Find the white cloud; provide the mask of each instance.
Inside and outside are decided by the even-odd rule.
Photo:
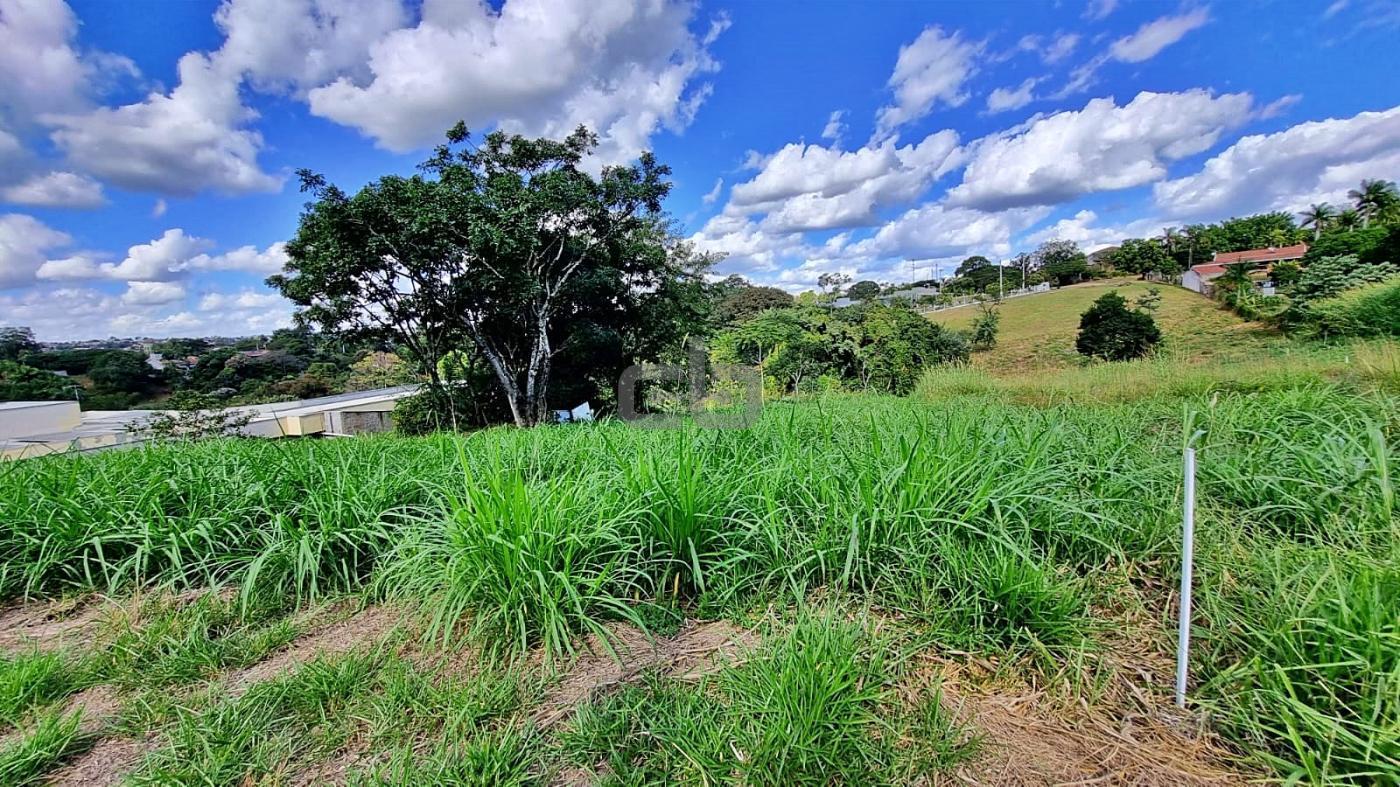
[[[1065,33],[1056,36],[1052,42],[1040,52],[1044,62],[1048,64],[1055,64],[1072,54],[1080,40],[1080,36],[1072,33]]]
[[[82,55],[73,46],[78,26],[78,19],[62,0],[0,0],[0,121],[8,114],[15,127],[28,126],[36,116],[48,112],[77,110],[85,105],[96,81],[100,81],[108,73],[135,73],[135,68],[129,59],[98,52]]]
[[[196,255],[211,245],[209,241],[188,235],[180,227],[165,231],[161,237],[146,243],[131,246],[122,262],[114,264],[108,263],[101,266],[103,276],[128,281],[166,281],[178,277]]]
[[[0,289],[24,286],[32,283],[38,270],[46,261],[49,250],[68,246],[72,241],[71,237],[64,233],[50,228],[33,217],[22,214],[2,214],[0,218]]]
[[[1012,236],[1039,221],[1049,212],[1047,208],[1025,208],[1005,210],[993,213],[936,203],[911,209],[895,220],[885,225],[871,238],[851,244],[849,255],[884,258],[927,258],[979,253],[992,257],[1006,256],[1010,251]]]
[[[96,256],[85,253],[80,253],[68,257],[46,261],[36,270],[36,278],[43,280],[88,280],[102,277],[101,262]]]
[[[154,218],[159,218],[165,215],[168,206],[165,199],[161,198],[156,200],[152,208],[151,215]]]
[[[995,88],[987,99],[987,112],[993,114],[1017,109],[1030,103],[1035,98],[1033,94],[1034,89],[1040,79],[1033,77],[1025,80],[1015,89],[1003,88]]]
[[[245,289],[237,292],[229,293],[210,292],[201,297],[198,308],[201,311],[260,310],[289,304],[282,296],[272,291]]]
[[[36,175],[20,183],[0,188],[0,200],[23,205],[48,207],[89,208],[98,207],[106,203],[100,183],[88,177],[70,172],[51,172],[43,175]]]
[[[974,59],[982,52],[983,44],[964,41],[959,33],[945,34],[940,26],[927,27],[912,43],[902,47],[888,85],[894,94],[895,103],[882,107],[877,114],[876,139],[884,139],[900,126],[927,116],[939,102],[954,107],[962,105],[970,97],[965,84],[975,71]]]
[[[1313,202],[1330,201],[1337,205],[1345,201],[1345,193],[1365,178],[1400,179],[1400,106],[1378,112],[1363,112],[1351,117],[1301,123],[1278,133],[1246,136],[1206,162],[1199,173],[1155,184],[1154,199],[1165,214],[1180,217],[1216,217],[1268,210],[1298,211]]]
[[[133,281],[128,283],[128,289],[122,296],[122,303],[129,305],[160,305],[183,299],[186,293],[184,286],[174,282],[142,281]]]
[[[233,270],[261,274],[280,273],[289,260],[284,242],[275,242],[261,252],[250,244],[219,255],[200,254],[190,259],[185,267],[191,270]]]
[[[1085,209],[1079,211],[1071,217],[1060,220],[1042,229],[1027,235],[1024,239],[1026,246],[1033,246],[1049,240],[1065,240],[1074,241],[1085,251],[1090,253],[1109,246],[1117,245],[1126,238],[1154,236],[1164,225],[1155,218],[1136,219],[1122,226],[1098,226],[1099,217],[1094,211]]]
[[[177,65],[181,83],[168,94],[152,93],[144,101],[115,108],[99,108],[85,113],[51,114],[43,119],[56,128],[51,138],[77,166],[125,188],[177,195],[192,195],[208,188],[228,193],[280,190],[281,180],[262,171],[256,160],[263,143],[260,133],[242,127],[256,118],[256,113],[241,104],[238,79],[229,75],[211,56],[193,52],[183,56]]]
[[[1151,59],[1167,47],[1179,41],[1188,33],[1205,25],[1210,20],[1206,8],[1199,8],[1180,15],[1163,17],[1144,24],[1134,33],[1114,41],[1109,50],[1113,58],[1121,62],[1136,63]]]
[[[807,248],[801,233],[772,231],[762,227],[755,221],[738,216],[721,214],[712,218],[690,239],[701,252],[720,252],[726,256],[719,268],[720,272],[776,271],[783,261],[803,256]]]
[[[125,188],[188,196],[208,189],[234,194],[280,190],[283,179],[263,171],[256,160],[263,147],[262,135],[248,127],[258,114],[243,104],[239,90],[245,79],[258,89],[274,91],[289,88],[299,91],[340,74],[363,75],[369,44],[403,22],[404,12],[397,2],[358,3],[347,0],[230,0],[219,7],[214,19],[227,36],[221,48],[213,53],[189,52],[178,63],[179,84],[168,93],[153,92],[143,101],[119,107],[90,109],[58,107],[39,118],[54,129],[51,137],[74,165]]]
[[[1177,42],[1188,33],[1210,22],[1208,12],[1204,7],[1180,15],[1162,17],[1141,26],[1135,33],[1115,40],[1110,46],[1108,51],[1095,56],[1071,72],[1069,83],[1055,93],[1054,98],[1063,98],[1086,90],[1096,81],[1097,71],[1110,61],[1137,63],[1151,59],[1167,47]]]
[[[341,76],[358,80],[369,79],[368,59],[371,46],[392,31],[402,27],[408,20],[403,4],[394,0],[232,0],[221,5],[215,13],[215,23],[226,35],[218,55],[222,67],[233,73],[245,74],[256,89],[275,92],[288,89],[299,92],[325,84]]]
[[[1141,93],[1121,108],[1108,98],[1090,100],[1082,110],[1062,112],[1036,118],[1021,126],[979,140],[971,145],[971,157],[961,184],[950,191],[949,203],[989,209],[1029,205],[1057,204],[1087,193],[1120,189],[1146,184],[1167,177],[1166,162],[1210,149],[1224,131],[1248,120],[1253,99],[1247,94],[1214,95],[1201,89],[1180,93]]]
[[[1334,0],[1326,9],[1323,14],[1323,19],[1329,19],[1341,12],[1349,5],[1349,0]]]
[[[763,224],[769,231],[783,232],[865,226],[876,222],[878,208],[916,199],[937,179],[960,163],[957,134],[949,129],[932,134],[919,143],[898,147],[890,140],[878,146],[847,151],[816,145],[790,144],[764,159],[760,171],[752,180],[732,186],[725,212],[735,215],[767,214]]]
[[[705,205],[710,205],[716,202],[722,194],[724,183],[724,178],[717,178],[711,190],[702,197],[702,203]]]
[[[1111,14],[1116,8],[1118,4],[1118,0],[1089,0],[1084,13],[1084,17],[1092,21],[1102,20]]]
[[[1256,116],[1262,119],[1270,119],[1282,115],[1302,100],[1301,94],[1290,94],[1281,97],[1260,109]]]
[[[847,130],[847,125],[844,120],[846,114],[846,110],[835,110],[830,115],[821,133],[821,138],[829,141],[835,146],[839,147],[844,136]]]
[[[418,25],[389,32],[370,47],[368,79],[357,81],[344,77],[308,92],[312,113],[357,128],[391,150],[403,151],[434,142],[459,118],[474,128],[498,122],[503,128],[525,134],[562,136],[581,123],[595,129],[601,138],[600,155],[605,161],[629,158],[650,146],[650,137],[663,127],[676,131],[686,128],[710,86],[694,82],[717,67],[706,48],[729,22],[725,16],[716,20],[703,38],[690,31],[693,6],[675,2],[578,4],[564,0],[512,0],[497,12],[485,5],[439,0],[425,3]]]

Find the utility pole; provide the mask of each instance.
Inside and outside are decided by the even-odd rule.
[[[998,301],[1001,302],[1004,298],[1003,276],[1005,260],[998,260]]]

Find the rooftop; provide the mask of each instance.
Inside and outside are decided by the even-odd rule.
[[[1304,256],[1308,249],[1307,244],[1302,243],[1291,246],[1260,248],[1234,252],[1216,253],[1212,261],[1215,264],[1225,264],[1245,262],[1271,262],[1276,261],[1298,259]],[[1194,266],[1196,270],[1202,266]]]

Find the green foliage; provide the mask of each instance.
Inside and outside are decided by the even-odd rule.
[[[970,350],[965,340],[906,307],[871,303],[834,311],[815,306],[769,311],[715,337],[713,360],[722,363],[739,363],[759,366],[766,377],[777,381],[781,391],[796,392],[810,390],[822,376],[843,379],[852,388],[872,389],[894,393],[908,393],[924,366],[966,360]]]
[[[978,305],[978,316],[973,320],[969,334],[970,343],[973,350],[988,350],[996,346],[998,328],[1000,317],[998,309],[995,305],[984,301]]]
[[[84,736],[80,733],[81,711],[64,714],[58,710],[53,710],[41,716],[25,735],[10,740],[0,752],[0,784],[21,786],[41,783],[44,773],[84,745]]]
[[[1127,308],[1126,301],[1113,290],[1100,297],[1081,317],[1079,332],[1076,341],[1076,350],[1082,355],[1113,361],[1120,361],[1143,357],[1161,341],[1161,334],[1150,314]]]
[[[513,419],[519,426],[548,421],[551,380],[584,378],[610,386],[622,368],[659,350],[654,338],[670,341],[685,333],[677,324],[702,325],[703,274],[712,262],[672,236],[661,210],[670,170],[646,152],[635,166],[604,168],[596,178],[579,165],[597,146],[597,135],[581,127],[562,141],[490,133],[476,145],[460,123],[414,177],[385,176],[350,196],[309,171],[301,172],[303,189],[314,194],[287,249],[291,259],[285,272],[267,281],[301,308],[297,319],[340,334],[387,341],[402,348],[417,369],[437,382],[436,362],[451,350],[470,345],[492,366]],[[412,289],[381,286],[381,282],[407,277],[419,284]]]
[[[847,291],[847,296],[853,300],[862,301],[867,301],[875,298],[881,294],[881,287],[876,281],[864,280],[852,284]]]
[[[1306,323],[1303,330],[1320,337],[1351,337],[1400,336],[1400,278],[1393,278],[1388,281],[1351,288],[1334,297],[1310,302],[1304,316]]]
[[[164,403],[167,409],[153,414],[144,420],[132,422],[127,430],[138,436],[158,441],[194,441],[241,435],[253,418],[253,413],[226,408],[210,396],[190,391],[178,391]]]
[[[70,693],[78,683],[74,668],[59,654],[34,651],[12,655],[0,655],[0,728],[16,725],[32,709],[52,702]]]
[[[371,585],[380,593],[422,604],[438,616],[437,632],[473,631],[488,657],[526,641],[561,652],[614,619],[672,626],[677,605],[691,617],[804,607],[813,592],[856,603],[778,626],[767,644],[724,672],[696,683],[653,679],[603,695],[558,737],[564,756],[594,767],[603,761],[620,782],[913,783],[966,757],[966,738],[932,696],[904,699],[902,631],[1011,664],[1071,664],[1092,641],[1101,594],[1125,575],[1157,588],[1175,579],[1184,408],[1201,457],[1198,541],[1200,649],[1191,694],[1235,746],[1281,779],[1394,782],[1396,571],[1394,395],[1279,365],[1251,374],[1157,360],[997,381],[966,367],[937,370],[921,390],[931,401],[844,395],[771,403],[750,431],[646,430],[609,422],[554,429],[490,429],[470,435],[297,442],[211,441],[17,463],[0,476],[0,593],[225,585],[252,587],[250,620],[219,606],[186,612],[177,626],[154,614],[119,650],[134,655],[113,681],[180,682],[255,657],[287,634],[257,614],[258,599],[305,600]],[[548,773],[552,745],[506,720],[528,692],[499,678],[500,659],[473,690],[407,674],[384,675],[382,653],[297,673],[237,696],[170,701],[157,750],[132,777],[139,783],[276,782],[294,765],[329,756],[352,738],[394,754],[375,779],[528,778]],[[33,778],[71,747],[66,743],[0,753],[0,774]],[[850,608],[878,607],[880,635]],[[1348,367],[1363,365],[1358,348],[1345,348]]]
[[[28,355],[39,352],[41,348],[35,338],[31,329],[23,326],[0,327],[0,361],[23,362]]]
[[[1318,240],[1312,241],[1302,260],[1304,268],[1310,268],[1322,259],[1352,255],[1362,262],[1382,261],[1372,259],[1372,255],[1386,243],[1391,231],[1383,227],[1373,227],[1368,229],[1349,231],[1336,231],[1324,233]]]
[[[1121,271],[1143,275],[1150,273],[1176,273],[1179,269],[1176,262],[1168,253],[1160,242],[1150,239],[1126,239],[1111,256],[1113,268]]]
[[[1041,244],[1033,254],[1034,264],[1042,275],[1062,286],[1074,283],[1083,279],[1088,271],[1087,258],[1075,242],[1064,240],[1051,240]]]
[[[924,368],[946,363],[965,362],[970,354],[968,344],[962,337],[908,309],[881,306],[868,308],[862,316],[860,326],[865,340],[856,351],[859,374],[867,387],[878,391],[902,395],[910,393]]]
[[[131,393],[141,395],[153,392],[160,383],[159,374],[147,363],[144,354],[130,351],[109,351],[93,364],[88,374],[97,389],[112,392]]]
[[[73,399],[72,387],[75,383],[70,379],[12,361],[0,360],[0,401],[55,401]]]
[[[1304,269],[1297,282],[1288,292],[1293,304],[1293,312],[1288,321],[1294,323],[1307,322],[1306,311],[1314,302],[1334,297],[1349,289],[1368,283],[1380,282],[1400,272],[1400,267],[1391,263],[1365,263],[1353,254],[1335,257],[1327,257],[1315,260]]]
[[[793,306],[793,297],[784,291],[773,287],[750,286],[745,282],[743,286],[731,287],[717,302],[715,312],[716,322],[721,325],[730,325],[745,322],[768,310],[787,308]]]

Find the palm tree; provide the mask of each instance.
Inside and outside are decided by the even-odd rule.
[[[1334,226],[1349,231],[1356,229],[1362,222],[1361,216],[1356,210],[1348,208],[1343,210],[1338,213],[1334,221]]]
[[[1348,197],[1353,200],[1362,219],[1362,228],[1369,227],[1370,220],[1395,207],[1400,201],[1400,195],[1394,182],[1381,180],[1364,179],[1359,190],[1348,191]]]
[[[1322,231],[1328,227],[1337,216],[1337,212],[1329,203],[1325,202],[1320,204],[1313,203],[1310,208],[1300,213],[1302,219],[1301,226],[1306,227],[1311,226],[1314,231],[1314,240],[1318,239]]]
[[[1173,227],[1165,227],[1159,240],[1169,254],[1174,253],[1179,237],[1179,233],[1177,229]]]

